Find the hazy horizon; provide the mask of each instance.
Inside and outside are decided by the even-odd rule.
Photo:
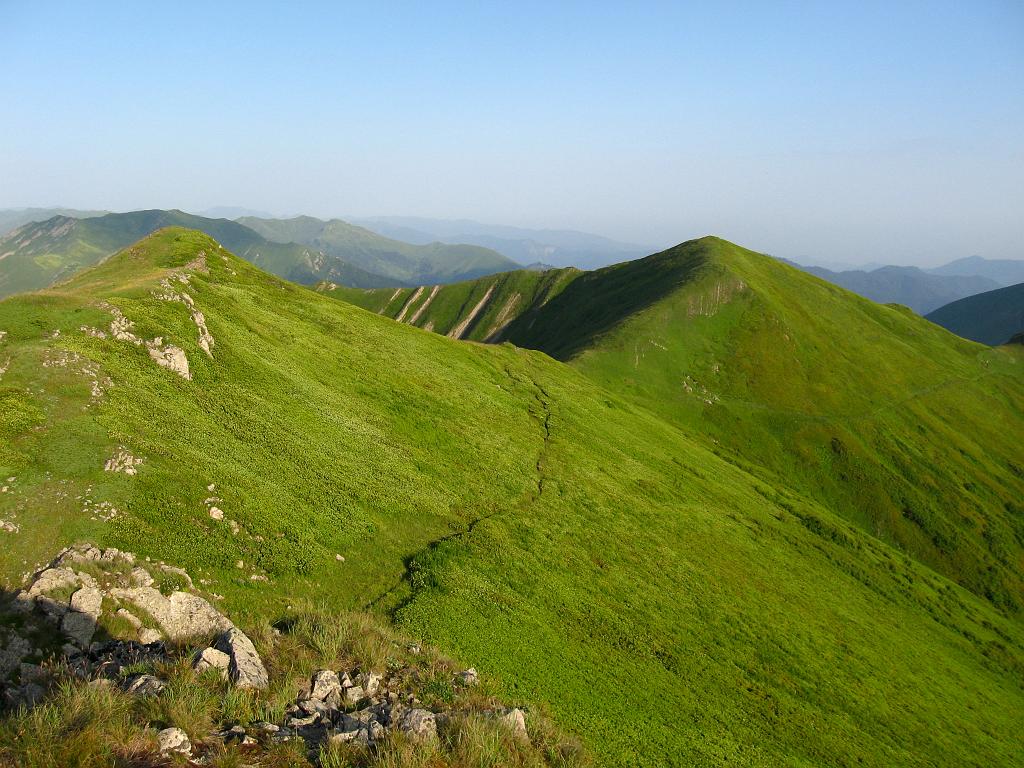
[[[952,4],[753,5],[729,9],[681,9],[659,3],[620,9],[595,5],[432,6],[401,5],[372,9],[313,3],[287,11],[271,4],[179,4],[165,8],[122,6],[26,6],[0,3],[0,81],[10,110],[0,125],[0,208],[62,206],[106,209],[239,207],[331,217],[414,216],[588,232],[656,248],[710,233],[797,262],[835,264],[891,263],[930,266],[973,255],[993,259],[1024,258],[1024,6],[988,1],[967,8]]]

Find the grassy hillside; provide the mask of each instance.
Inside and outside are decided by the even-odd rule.
[[[593,380],[658,414],[690,434],[711,438],[716,452],[770,482],[784,485],[816,499],[867,532],[894,545],[1004,609],[1016,613],[1024,606],[1022,506],[1024,465],[1019,436],[1024,433],[1021,356],[1007,351],[994,352],[959,340],[904,309],[880,306],[782,263],[715,238],[703,238],[641,260],[576,275],[548,302],[510,320],[500,338],[567,362]],[[490,288],[492,277],[461,288],[463,317]],[[377,310],[394,291],[349,292],[342,296]],[[505,304],[493,293],[479,313],[491,317]],[[394,318],[408,294],[398,294],[383,310]],[[509,280],[528,281],[539,277],[522,274]],[[432,304],[418,322],[429,322]]]
[[[1010,338],[1024,330],[1024,283],[973,296],[950,303],[927,315],[927,319],[964,338],[990,345],[1006,344]]]
[[[878,303],[894,303],[908,306],[920,315],[924,315],[952,301],[999,287],[1000,283],[989,277],[978,274],[948,274],[922,270],[914,267],[887,266],[869,271],[855,270],[835,272],[821,267],[801,267],[806,271]]]
[[[317,290],[390,318],[455,338],[492,343],[502,340],[509,324],[517,318],[532,318],[542,307],[582,273],[572,268],[542,272],[526,270],[502,273],[475,280],[451,284],[402,289],[365,289],[349,288],[326,283],[318,284]]]
[[[1018,622],[782,483],[768,482],[715,455],[713,442],[694,438],[546,355],[511,347],[463,344],[393,322],[265,275],[198,233],[169,228],[56,289],[1,301],[0,458],[0,516],[19,528],[5,537],[0,567],[9,585],[65,542],[84,537],[183,565],[219,595],[230,614],[280,618],[307,601],[343,607],[370,605],[488,676],[509,699],[548,709],[562,726],[580,735],[598,764],[909,765],[1011,764],[1021,752],[1015,715],[1024,705],[1024,635]],[[179,346],[187,359],[189,379],[155,363],[144,344],[109,337],[117,315],[120,329],[145,342]],[[122,449],[143,460],[135,476],[103,471],[104,461]],[[213,340],[206,355],[185,292]],[[223,521],[208,515],[212,502],[225,512]]]
[[[247,217],[238,221],[269,240],[282,243],[293,242],[313,247],[330,256],[336,257],[370,272],[385,276],[399,284],[458,281],[516,268],[516,263],[492,250],[474,245],[435,243],[415,245],[384,237],[369,230],[335,219],[325,221],[306,216],[289,219],[266,219]]]
[[[323,279],[355,286],[378,286],[393,282],[306,246],[271,242],[246,227],[226,219],[208,219],[178,211],[150,210],[108,215],[80,220],[61,216],[23,226],[0,238],[0,296],[42,288],[72,275],[164,226],[185,226],[203,231],[216,238],[244,258],[275,274],[300,283],[311,284]]]

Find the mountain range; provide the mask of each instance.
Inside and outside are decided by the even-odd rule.
[[[946,304],[961,298],[1000,287],[1001,283],[991,278],[977,274],[938,274],[915,267],[895,266],[884,266],[869,271],[857,270],[835,272],[821,267],[800,267],[801,269],[879,303],[905,305],[922,316]]]
[[[446,243],[470,243],[492,249],[521,264],[538,262],[559,267],[573,267],[590,269],[637,258],[650,253],[652,249],[646,246],[620,242],[593,234],[571,230],[536,229],[486,224],[467,219],[451,220],[391,216],[359,219],[353,221],[377,233],[412,243],[426,244],[438,241]]]
[[[178,211],[153,210],[111,214],[81,219],[59,216],[23,225],[0,237],[0,296],[42,288],[72,275],[159,228],[175,225],[193,228],[214,236],[240,256],[284,278],[308,285],[324,279],[354,286],[402,285],[426,279],[463,279],[517,266],[499,254],[476,246],[450,246],[438,243],[422,246],[396,242],[339,221],[323,222],[307,217],[290,220],[245,219],[252,227],[225,219],[210,219]]]
[[[692,241],[650,257],[596,271],[513,272],[438,289],[312,291],[268,274],[203,233],[172,226],[157,231],[53,288],[0,301],[0,475],[10,478],[0,499],[5,552],[0,569],[9,586],[67,541],[86,540],[185,566],[236,620],[282,626],[303,602],[371,610],[476,668],[502,696],[551,715],[599,765],[742,764],[1011,765],[1020,754],[1015,715],[1024,705],[1021,559],[1024,479],[1018,436],[1024,432],[1024,347],[987,348],[959,338],[904,309],[877,305],[777,261],[713,237]],[[441,334],[478,339],[504,323],[500,344],[466,343]],[[134,473],[104,470],[127,453]],[[402,323],[340,299],[356,297]]]

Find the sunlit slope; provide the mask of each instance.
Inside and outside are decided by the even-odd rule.
[[[73,538],[87,538],[186,566],[231,612],[278,619],[306,600],[337,606],[373,604],[428,640],[437,641],[524,704],[546,707],[582,739],[598,764],[911,765],[1013,764],[1022,746],[1014,715],[1024,706],[1020,623],[780,483],[754,477],[663,420],[547,356],[507,346],[464,344],[405,326],[267,276],[198,233],[172,229],[160,232],[55,290],[0,301],[0,478],[0,517],[19,527],[3,536],[2,569],[8,581]],[[162,355],[177,346],[187,360],[189,379],[155,362],[148,347]],[[141,460],[135,475],[103,471],[104,462],[124,451]]]
[[[878,305],[777,261],[716,238],[703,238],[642,260],[584,275],[552,301],[535,321],[510,325],[505,338],[570,361],[590,378],[631,397],[684,428],[712,437],[725,457],[766,468],[778,482],[811,495],[871,533],[890,541],[1005,609],[1018,613],[1024,599],[1024,505],[1024,360],[1018,352],[990,350],[965,342],[903,309]]]
[[[878,305],[775,260],[716,238],[702,238],[646,258],[587,273],[516,273],[443,288],[431,299],[432,287],[405,291],[344,291],[334,294],[386,315],[446,333],[472,319],[467,339],[504,340],[563,359],[610,390],[629,397],[692,434],[712,437],[717,452],[766,478],[807,493],[872,534],[892,542],[1006,610],[1018,613],[1024,600],[1024,448],[1024,363],[1018,350],[991,351],[959,339],[903,309]],[[505,284],[535,285],[542,279],[559,280],[559,290],[503,315],[500,334],[493,334],[493,318],[509,306]]]
[[[558,270],[538,271],[520,270],[447,285],[436,284],[404,289],[356,289],[323,282],[317,285],[317,290],[406,324],[413,325],[454,338],[493,343],[503,339],[510,325],[520,319],[528,323],[546,304],[583,272],[568,268]]]

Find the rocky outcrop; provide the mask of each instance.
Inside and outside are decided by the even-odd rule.
[[[228,670],[230,679],[240,688],[266,689],[268,685],[268,674],[257,652],[250,639],[242,632],[234,627],[230,627],[219,636],[214,644],[214,648],[228,655],[229,659],[229,665]]]

